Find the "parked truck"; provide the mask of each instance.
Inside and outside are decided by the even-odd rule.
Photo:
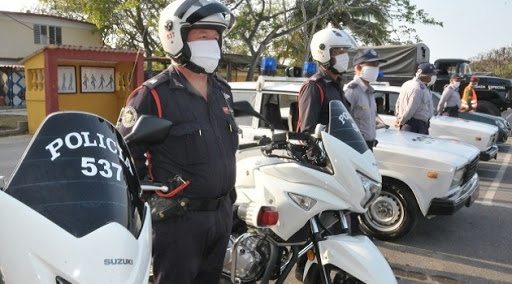
[[[452,58],[443,58],[435,61],[434,64],[440,71],[432,90],[442,93],[445,85],[449,83],[450,74],[459,73],[466,78],[459,88],[461,95],[471,76],[475,76],[479,78],[479,82],[475,89],[477,94],[478,106],[476,111],[490,114],[500,116],[502,111],[512,107],[512,80],[507,78],[503,78],[487,75],[474,74],[471,69],[469,60]],[[378,53],[380,57],[388,61],[385,63],[381,63],[380,68],[382,75],[379,80],[388,82],[392,85],[400,86],[415,75],[418,65],[423,62],[430,62],[430,51],[427,45],[422,43],[411,45],[393,45],[377,46],[371,47]],[[344,83],[349,82],[353,76],[353,66],[349,66],[349,70],[344,76]],[[349,52],[350,62],[356,53],[369,47],[357,47]]]

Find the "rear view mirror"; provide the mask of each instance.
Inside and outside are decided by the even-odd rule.
[[[138,143],[151,144],[159,144],[163,142],[167,137],[172,124],[172,122],[168,120],[152,116],[142,115],[137,121],[133,128],[131,133],[127,135],[124,139],[127,145]]]
[[[234,116],[237,117],[248,116],[252,116],[257,118],[263,121],[269,125],[270,125],[271,130],[274,131],[274,126],[271,122],[266,119],[259,113],[255,110],[254,109],[250,103],[246,101],[238,101],[233,103]]]

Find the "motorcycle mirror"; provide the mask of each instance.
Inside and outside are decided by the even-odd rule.
[[[131,145],[137,143],[154,144],[158,144],[163,142],[168,135],[172,122],[168,120],[152,116],[142,115],[137,121],[133,128],[131,133],[127,135],[124,139],[127,145]]]
[[[269,125],[271,129],[272,132],[274,132],[274,126],[271,122],[266,119],[259,113],[255,110],[254,109],[250,103],[246,101],[238,101],[233,103],[234,116],[237,117],[248,116],[252,116],[257,118],[263,121]]]

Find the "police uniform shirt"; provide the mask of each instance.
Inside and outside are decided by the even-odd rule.
[[[366,141],[371,141],[376,139],[376,103],[373,95],[374,89],[368,85],[358,76],[354,76],[353,80],[347,84],[344,90],[346,98],[350,104],[349,110],[353,118],[360,130],[362,135]]]
[[[444,88],[444,89],[438,105],[437,109],[439,113],[442,113],[445,107],[456,107],[460,108],[461,104],[460,93],[459,95],[458,88],[456,90],[453,85],[452,86],[451,84]]]
[[[401,120],[400,124],[403,125],[409,120],[413,118],[426,122],[428,122],[433,115],[433,109],[432,96],[426,84],[417,78],[413,78],[402,85],[396,104],[396,117]]]
[[[140,177],[144,176],[147,172],[145,152],[149,150],[146,155],[155,181],[164,182],[178,174],[185,180],[189,180],[190,184],[183,190],[183,195],[190,198],[214,198],[224,195],[234,188],[235,178],[235,155],[238,145],[237,127],[232,114],[232,95],[229,85],[223,80],[214,76],[208,76],[208,95],[206,101],[175,68],[172,66],[160,74],[145,82],[143,87],[131,95],[122,115],[123,120],[120,127],[120,132],[124,135],[129,134],[137,116],[148,115],[158,116],[156,97],[149,90],[153,88],[157,92],[161,105],[162,117],[172,122],[173,124],[168,136],[162,144],[156,145],[142,145],[130,148]]]
[[[340,80],[333,80],[325,71],[320,68],[317,73],[312,76],[305,84],[299,96],[299,100],[298,104],[299,110],[300,128],[300,132],[308,131],[309,132],[313,132],[318,123],[327,125],[329,121],[329,102],[333,100],[339,100],[346,104],[346,101],[343,95],[342,85]],[[322,100],[319,87],[321,87],[324,95]]]

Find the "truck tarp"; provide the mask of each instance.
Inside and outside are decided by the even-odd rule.
[[[387,60],[387,62],[379,65],[380,70],[383,72],[384,76],[403,76],[412,77],[416,72],[418,64],[425,62],[429,62],[430,54],[429,47],[422,43],[411,45],[396,45],[374,46],[366,46],[358,47],[349,51],[349,69],[347,73],[353,75],[353,58],[359,51],[371,48],[377,52],[380,58]]]

